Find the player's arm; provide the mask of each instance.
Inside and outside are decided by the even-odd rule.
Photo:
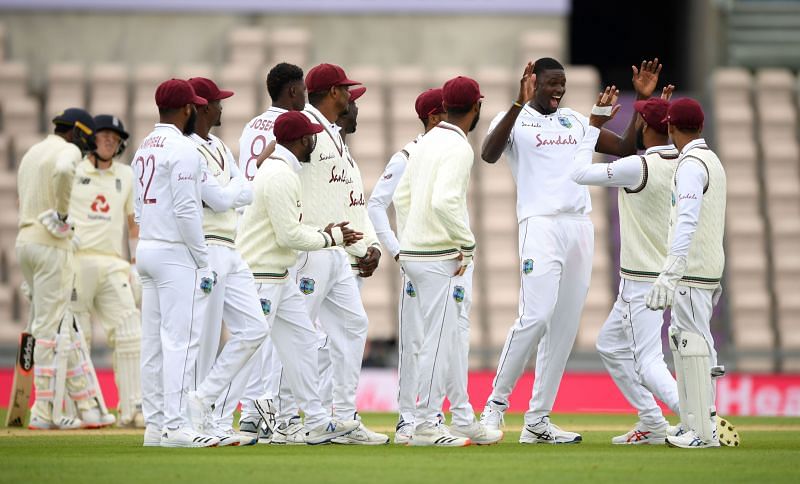
[[[231,178],[240,180],[242,187],[238,195],[234,201],[234,208],[240,208],[252,203],[253,197],[253,193],[251,185],[246,179],[243,172],[234,161],[233,155],[226,146],[226,150],[230,164]]]
[[[500,157],[509,144],[511,138],[511,134],[517,118],[522,110],[523,106],[533,98],[536,76],[533,72],[533,65],[530,61],[524,69],[517,98],[508,111],[495,118],[482,145],[481,154],[481,158],[488,163],[495,163]]]
[[[225,187],[221,186],[218,181],[203,163],[201,188],[202,200],[211,210],[218,213],[222,212],[245,205],[236,205],[246,199],[241,196],[242,191],[247,190],[252,202],[252,192],[246,181],[243,177],[233,177]]]
[[[204,268],[208,266],[208,253],[202,226],[202,206],[197,197],[203,172],[201,167],[203,162],[199,153],[193,149],[185,149],[176,153],[178,158],[172,166],[170,176],[170,190],[172,197],[174,214],[177,227],[185,244],[188,248],[198,268]]]
[[[80,150],[70,143],[60,154],[56,160],[54,167],[52,182],[55,196],[55,209],[58,214],[63,217],[68,213],[75,171],[77,166],[81,159]]]
[[[475,239],[467,224],[465,218],[466,214],[464,205],[472,163],[472,156],[468,149],[463,148],[453,150],[442,160],[433,184],[433,189],[431,197],[431,206],[433,213],[443,225],[452,241],[458,244],[464,256],[464,265],[468,264],[475,247]]]
[[[391,227],[387,211],[392,202],[392,198],[402,177],[405,165],[407,161],[406,156],[403,152],[397,152],[390,160],[384,172],[378,180],[373,189],[367,205],[368,214],[376,233],[377,238],[393,257],[397,258],[400,250],[400,245],[396,235]]]
[[[618,156],[627,156],[636,153],[636,135],[635,122],[638,114],[634,111],[632,117],[626,128],[624,134],[620,136],[610,130],[603,128],[597,143],[596,151],[606,154]],[[657,58],[651,61],[643,61],[640,68],[632,65],[633,76],[632,81],[636,94],[637,99],[648,99],[655,90],[662,67]]]

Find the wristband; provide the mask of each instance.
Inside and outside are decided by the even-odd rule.
[[[518,108],[523,108],[523,105],[518,102],[519,101],[514,101],[513,104],[513,106],[520,107]]]
[[[335,245],[340,246],[342,245],[344,240],[343,238],[343,234],[340,226],[335,226],[331,228],[331,234],[333,239],[335,243]]]
[[[591,113],[592,115],[609,116],[611,115],[612,111],[612,106],[602,106],[594,105],[592,108]]]

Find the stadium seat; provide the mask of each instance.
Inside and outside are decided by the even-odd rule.
[[[270,38],[271,64],[275,64],[279,62],[287,62],[301,66],[308,66],[311,35],[308,30],[301,28],[280,28],[271,32]]]
[[[202,77],[214,80],[219,85],[215,78],[215,69],[211,64],[205,63],[187,63],[183,64],[180,64],[175,67],[175,77],[181,79],[187,79],[195,77]]]
[[[132,68],[133,104],[148,103],[155,105],[154,98],[156,88],[162,82],[172,77],[170,69],[164,64],[154,63],[138,65]]]
[[[63,110],[70,107],[86,108],[86,82],[85,68],[81,63],[53,63],[48,67],[47,82],[47,91],[45,115],[48,120]]]
[[[118,63],[96,64],[91,67],[89,75],[89,110],[93,115],[102,114],[110,114],[118,117],[127,125],[128,119],[129,90],[128,81],[128,72],[125,65]]]
[[[226,64],[221,67],[217,75],[218,79],[217,83],[221,89],[231,90],[235,93],[232,97],[225,100],[223,107],[223,115],[230,109],[236,109],[240,112],[250,112],[248,120],[267,109],[263,101],[266,91],[266,71],[252,64],[239,62]]]
[[[14,167],[13,162],[11,155],[11,145],[10,138],[7,134],[0,132],[0,172],[5,170],[12,171]]]
[[[266,62],[267,32],[261,27],[238,26],[229,32],[228,37],[228,42],[229,52],[228,61],[233,64],[251,65],[255,69],[261,68]]]
[[[28,96],[29,70],[28,65],[22,62],[4,61],[0,63],[0,103],[13,99],[20,99]]]
[[[10,98],[4,101],[2,108],[3,122],[2,124],[4,133],[10,136],[15,137],[21,135],[30,135],[40,132],[40,119],[39,104],[32,98],[24,97],[18,98]],[[51,118],[48,117],[48,125]]]
[[[524,66],[528,61],[533,62],[540,58],[547,57],[558,59],[564,58],[564,51],[565,47],[562,39],[562,35],[555,30],[538,30],[525,32],[520,35],[519,48],[519,65]]]

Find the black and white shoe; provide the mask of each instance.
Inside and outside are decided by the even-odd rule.
[[[189,427],[183,427],[175,429],[163,429],[160,443],[161,447],[187,447],[191,448],[202,447],[215,447],[219,445],[219,439],[213,436],[201,434]]]
[[[582,440],[582,436],[574,432],[565,431],[550,422],[549,416],[545,416],[540,419],[534,424],[526,424],[521,433],[519,442],[525,444],[535,444],[539,443],[554,444],[569,444],[580,443]]]

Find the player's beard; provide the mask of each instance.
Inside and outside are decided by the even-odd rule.
[[[636,148],[639,150],[645,150],[646,148],[644,144],[643,135],[643,131],[644,127],[642,125],[636,132]]]
[[[195,110],[192,110],[190,115],[185,124],[183,131],[184,135],[189,135],[195,132],[196,122],[197,118],[197,114]]]
[[[299,161],[307,163],[311,161],[311,155],[313,152],[316,146],[317,140],[317,136],[315,133],[310,139],[307,152],[306,153],[303,158],[299,160]]]
[[[472,132],[476,127],[480,119],[480,111],[478,111],[478,112],[473,120],[471,125],[469,129],[469,132]]]

